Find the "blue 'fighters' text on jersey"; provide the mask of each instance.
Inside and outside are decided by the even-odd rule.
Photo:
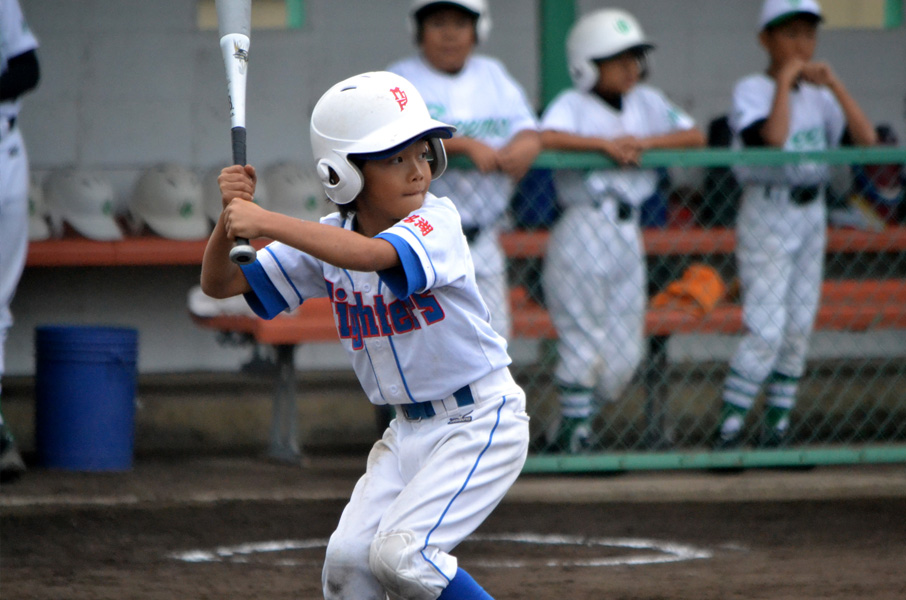
[[[277,241],[258,251],[258,260],[242,269],[253,290],[245,297],[256,314],[269,320],[284,310],[293,310],[308,298],[329,297],[340,340],[370,401],[375,404],[401,404],[442,399],[485,375],[510,364],[505,340],[491,329],[489,312],[477,289],[472,260],[456,208],[449,199],[427,194],[423,206],[377,236],[393,245],[402,261],[399,267],[377,273],[353,271],[336,267]],[[354,216],[344,221],[337,212],[320,219],[322,224],[352,229]]]

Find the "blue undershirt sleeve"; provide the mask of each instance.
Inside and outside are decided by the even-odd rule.
[[[392,244],[400,258],[400,266],[378,272],[379,277],[390,289],[397,298],[403,299],[409,296],[414,292],[423,289],[427,284],[427,279],[421,263],[412,248],[400,237],[394,234],[385,232],[375,236]]]
[[[288,305],[283,297],[275,287],[259,262],[256,261],[250,264],[241,266],[243,274],[253,289],[244,295],[245,300],[256,315],[265,319],[271,319],[287,309]]]

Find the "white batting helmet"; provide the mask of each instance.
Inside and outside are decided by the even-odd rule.
[[[51,237],[51,231],[47,219],[47,210],[41,185],[33,173],[29,178],[28,201],[28,240],[35,241],[45,240]]]
[[[589,92],[598,82],[599,70],[595,61],[610,58],[629,50],[647,51],[655,47],[646,38],[637,20],[628,12],[618,9],[603,9],[588,14],[579,19],[570,32],[567,39],[567,57],[570,75],[576,88]]]
[[[151,167],[142,173],[136,182],[129,202],[130,218],[133,227],[138,230],[146,223],[156,234],[166,238],[178,240],[192,240],[205,238],[209,234],[210,228],[203,211],[200,181],[194,172],[180,165],[167,163]]]
[[[321,217],[326,215],[329,207],[323,187],[309,167],[293,162],[278,162],[267,168],[258,182],[265,181],[267,186],[270,200],[270,210],[297,218],[318,222]]]
[[[399,75],[383,71],[360,74],[337,83],[322,96],[314,108],[311,119],[310,134],[317,175],[329,198],[337,204],[343,205],[353,201],[362,190],[364,183],[362,173],[350,159],[350,155],[370,155],[375,158],[398,151],[420,138],[427,138],[433,155],[431,169],[432,179],[438,178],[446,168],[446,155],[440,137],[450,138],[455,127],[431,118],[424,101],[413,84]]]
[[[46,180],[44,197],[53,230],[57,236],[62,236],[64,222],[69,224],[80,234],[91,239],[104,241],[119,240],[123,237],[122,232],[114,219],[115,209],[114,193],[112,185],[109,180],[99,174],[73,169],[65,169],[52,173]]]
[[[218,182],[218,178],[224,166],[213,167],[206,172],[202,179],[202,197],[203,211],[207,218],[214,223],[218,221],[222,208],[222,198]],[[269,197],[266,185],[260,174],[256,183],[254,202],[263,208],[270,209]]]
[[[490,33],[492,24],[489,9],[485,0],[449,0],[445,1],[433,0],[414,0],[410,8],[409,17],[409,24],[410,30],[413,34],[418,31],[421,11],[433,5],[451,5],[462,9],[476,16],[475,26],[477,42],[482,43],[486,41]]]

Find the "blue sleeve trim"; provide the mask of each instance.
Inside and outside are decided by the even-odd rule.
[[[425,288],[427,281],[422,265],[413,249],[400,237],[400,236],[384,232],[375,237],[386,240],[393,245],[400,259],[401,266],[377,272],[382,281],[384,281],[397,298],[406,298],[414,292]]]
[[[288,305],[282,296],[273,284],[258,261],[240,267],[247,280],[252,287],[252,291],[244,294],[245,300],[257,316],[266,319],[271,319],[287,309]]]

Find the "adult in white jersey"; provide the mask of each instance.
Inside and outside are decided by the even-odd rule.
[[[450,551],[480,525],[502,498],[521,470],[529,442],[524,393],[511,377],[505,340],[490,327],[486,307],[477,289],[470,253],[454,202],[428,192],[430,182],[444,171],[446,160],[441,137],[449,138],[454,128],[431,118],[416,88],[404,78],[388,72],[374,72],[345,79],[323,94],[311,117],[311,140],[318,174],[329,198],[340,208],[317,224],[269,212],[252,203],[255,173],[252,167],[228,167],[219,178],[225,208],[209,241],[203,262],[202,287],[209,296],[222,297],[243,293],[259,316],[270,318],[313,297],[328,297],[332,303],[338,334],[371,403],[395,406],[397,416],[371,451],[365,475],[359,481],[328,545],[322,585],[326,599],[384,600],[482,599],[491,597],[459,566]],[[241,269],[228,260],[231,239],[236,236],[277,240],[258,253],[258,261]]]
[[[4,371],[4,347],[8,332],[13,322],[10,306],[25,263],[28,241],[28,202],[29,168],[26,148],[17,124],[22,95],[35,87],[39,78],[39,68],[36,52],[38,44],[27,24],[17,0],[0,0],[0,379]],[[0,480],[10,480],[21,475],[25,468],[12,435],[0,412]],[[0,399],[2,399],[2,381],[0,381]]]
[[[763,384],[767,381],[767,404],[760,442],[768,447],[782,444],[789,434],[789,414],[794,405],[820,295],[826,239],[825,188],[830,178],[827,164],[805,163],[780,167],[736,168],[737,179],[745,186],[737,223],[737,260],[743,295],[743,316],[747,331],[732,359],[722,395],[722,412],[714,443],[717,448],[734,448],[742,442],[742,424]],[[821,10],[815,0],[765,0],[759,22],[759,39],[770,60],[766,72],[743,77],[735,86],[730,121],[734,147],[773,147],[791,151],[814,151],[837,147],[846,127],[858,145],[876,144],[875,129],[828,64],[813,61]]]
[[[626,168],[588,171],[555,171],[558,197],[565,210],[552,232],[542,278],[546,301],[558,334],[558,363],[555,374],[560,393],[561,425],[551,440],[551,450],[573,452],[588,449],[595,396],[601,401],[616,401],[634,373],[643,355],[644,313],[647,297],[645,264],[639,220],[640,206],[657,191],[656,171]],[[691,118],[656,89],[639,83],[646,75],[645,55],[653,48],[633,15],[618,9],[603,9],[583,16],[570,31],[567,41],[567,56],[574,87],[557,95],[542,115],[542,142],[546,149],[602,152],[623,167],[637,166],[642,152],[654,148],[674,148],[704,145],[705,139]]]
[[[444,144],[449,155],[466,155],[474,162],[475,169],[449,169],[444,178],[436,183],[434,189],[437,195],[450,197],[458,208],[474,260],[478,286],[491,312],[491,322],[497,332],[508,339],[511,327],[505,257],[499,239],[499,231],[515,185],[527,172],[540,150],[536,116],[522,89],[498,59],[473,53],[474,46],[486,40],[491,28],[491,18],[485,0],[458,0],[454,2],[415,0],[410,8],[409,20],[420,53],[390,65],[387,70],[400,74],[415,84],[426,101],[432,117],[453,124],[457,129],[456,135]]]

